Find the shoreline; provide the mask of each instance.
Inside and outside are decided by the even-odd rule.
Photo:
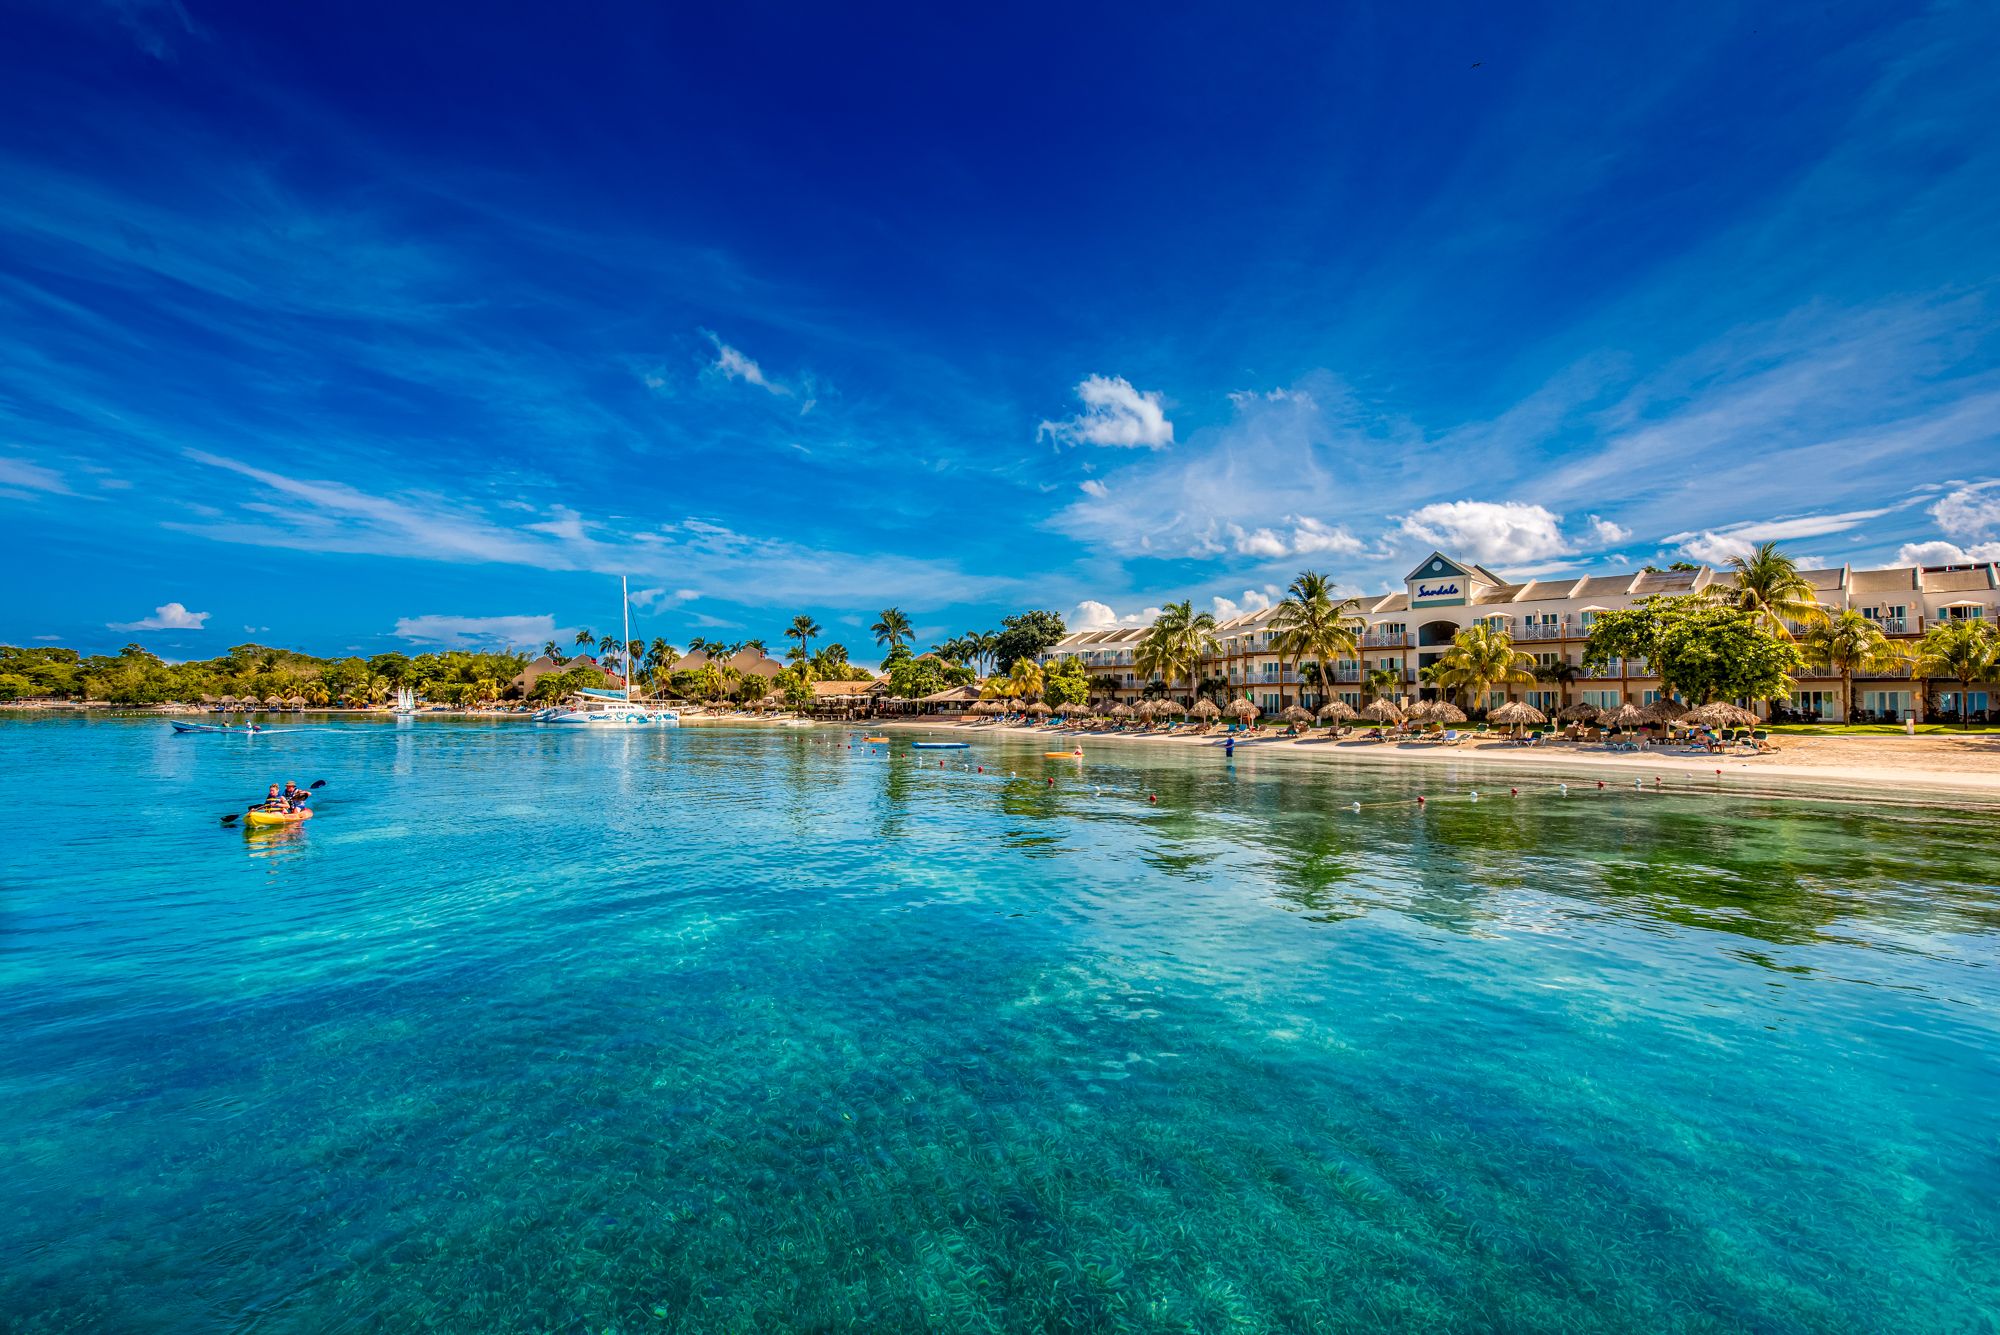
[[[1417,770],[1471,764],[1501,772],[1559,781],[1569,775],[1586,775],[1591,783],[1614,774],[1629,780],[1671,775],[1715,779],[1750,778],[1780,790],[1845,789],[1919,803],[1929,794],[1946,792],[2000,801],[2000,739],[1989,737],[1909,739],[1919,744],[1897,755],[1897,737],[1790,738],[1782,751],[1768,755],[1699,755],[1664,748],[1622,753],[1567,743],[1532,749],[1490,739],[1449,748],[1435,743],[1331,741],[1316,737],[1292,739],[1273,729],[1265,736],[1238,735],[1235,760],[1267,756],[1313,764],[1330,760]],[[914,719],[872,722],[867,726],[907,731],[936,731],[1021,739],[1045,738],[1092,745],[1171,747],[1180,751],[1221,750],[1222,734],[1115,733],[1016,725]]]

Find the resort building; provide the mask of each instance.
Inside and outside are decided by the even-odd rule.
[[[1244,614],[1218,624],[1219,652],[1203,663],[1203,691],[1249,698],[1268,714],[1297,702],[1312,708],[1336,697],[1357,708],[1378,695],[1400,698],[1437,694],[1418,675],[1449,648],[1456,633],[1480,622],[1509,633],[1518,649],[1535,657],[1546,679],[1492,691],[1486,708],[1514,698],[1551,713],[1577,700],[1604,708],[1657,701],[1663,688],[1642,659],[1618,661],[1588,673],[1581,667],[1585,643],[1597,615],[1632,606],[1648,596],[1690,593],[1732,580],[1729,572],[1707,567],[1659,572],[1625,572],[1511,581],[1476,565],[1433,551],[1409,573],[1400,591],[1359,599],[1360,655],[1327,666],[1289,663],[1273,650],[1275,608]],[[1804,572],[1828,612],[1858,609],[1895,641],[1912,643],[1939,620],[2000,617],[2000,563],[1859,570],[1845,567]],[[1133,662],[1146,626],[1073,632],[1044,655],[1045,661],[1075,655],[1099,686],[1098,697],[1128,703],[1149,693]],[[1925,697],[1907,666],[1855,678],[1854,719],[1894,721],[1925,717]],[[1842,691],[1837,672],[1810,666],[1800,673],[1791,708],[1837,722]],[[1930,702],[1937,717],[1958,717],[1958,684],[1932,681]],[[1967,712],[1976,717],[2000,706],[2000,686],[1984,682],[1968,693]]]

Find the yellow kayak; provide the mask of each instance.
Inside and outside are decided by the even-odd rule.
[[[890,740],[887,736],[880,737],[865,737],[864,742],[874,744],[887,744]]]
[[[1064,752],[1044,752],[1045,758],[1074,759],[1081,759],[1083,754],[1079,751],[1066,751]]]
[[[246,827],[274,826],[300,823],[312,817],[310,808],[295,812],[281,812],[254,810],[246,812],[243,818]]]

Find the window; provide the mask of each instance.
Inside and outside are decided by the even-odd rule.
[[[1582,702],[1599,709],[1616,709],[1620,703],[1620,692],[1616,690],[1587,690],[1580,693]]]
[[[1263,713],[1277,713],[1280,707],[1278,695],[1268,693],[1261,696]]]
[[[1954,718],[1960,713],[1960,693],[1955,690],[1938,693],[1937,716],[1941,718]],[[1971,691],[1964,694],[1964,709],[1969,716],[1985,713],[1989,708],[1989,693],[1985,691]]]
[[[1887,716],[1899,721],[1911,714],[1911,691],[1863,691],[1862,696],[1862,708],[1877,716]]]
[[[1939,618],[1945,620],[1982,620],[1985,609],[1981,605],[1960,603],[1955,605],[1940,607]]]
[[[1532,707],[1546,714],[1554,712],[1558,707],[1558,693],[1554,691],[1539,690],[1526,693],[1524,699]]]
[[[1263,678],[1268,683],[1273,683],[1279,681],[1280,664],[1274,661],[1267,661],[1263,666]]]
[[[1810,714],[1822,720],[1831,719],[1835,709],[1833,693],[1824,691],[1795,691],[1792,696],[1792,707],[1799,712]]]
[[[1360,692],[1341,692],[1339,696],[1340,700],[1352,708],[1358,708],[1361,703]]]

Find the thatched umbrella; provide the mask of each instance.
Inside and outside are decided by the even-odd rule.
[[[1031,715],[1043,718],[1050,716],[1053,712],[1052,707],[1041,701],[1035,701],[1026,711]]]
[[[1556,717],[1563,722],[1594,723],[1601,717],[1601,711],[1595,706],[1580,701],[1563,708]]]
[[[1434,720],[1437,709],[1442,702],[1428,699],[1419,699],[1409,704],[1404,711],[1405,720],[1412,722],[1428,722]]]
[[[1692,709],[1678,720],[1683,724],[1716,727],[1751,727],[1761,722],[1754,713],[1727,702],[1717,701]]]
[[[1635,703],[1627,702],[1615,710],[1604,712],[1599,721],[1602,726],[1613,728],[1630,728],[1639,727],[1654,721],[1648,709]]]
[[[226,708],[233,707],[239,703],[239,698],[232,694],[226,694],[220,697],[219,703]]]
[[[1342,701],[1333,700],[1322,706],[1317,712],[1317,719],[1322,722],[1347,722],[1357,717],[1356,711]]]
[[[1107,715],[1109,717],[1123,719],[1132,717],[1135,711],[1133,705],[1126,703],[1117,703],[1112,706]]]
[[[1403,721],[1405,716],[1403,710],[1392,701],[1385,699],[1378,699],[1372,702],[1361,711],[1362,715],[1371,719],[1380,724],[1394,724]]]
[[[1220,717],[1222,711],[1211,699],[1203,698],[1194,705],[1191,712],[1194,717],[1207,721]]]
[[[275,709],[281,707],[283,703],[282,699],[274,693],[265,696],[262,701],[265,708],[270,709]]]
[[[1461,724],[1467,722],[1467,716],[1458,706],[1446,701],[1434,701],[1429,711],[1426,721],[1447,725]]]
[[[1670,696],[1664,696],[1645,708],[1651,722],[1670,723],[1678,720],[1690,711],[1688,707]]]
[[[1230,716],[1246,722],[1252,721],[1258,717],[1260,711],[1255,705],[1245,698],[1238,698],[1225,707],[1224,712]]]
[[[222,703],[218,697],[206,694],[202,694],[199,698],[200,703],[206,706],[210,706]]]
[[[976,715],[985,716],[994,716],[1004,712],[1004,706],[995,700],[982,700],[973,705],[970,712]]]
[[[1299,705],[1293,705],[1285,708],[1279,716],[1282,721],[1293,724],[1310,724],[1313,720],[1313,713]]]
[[[1540,725],[1549,722],[1545,714],[1524,702],[1510,701],[1489,711],[1488,722],[1505,726]]]

